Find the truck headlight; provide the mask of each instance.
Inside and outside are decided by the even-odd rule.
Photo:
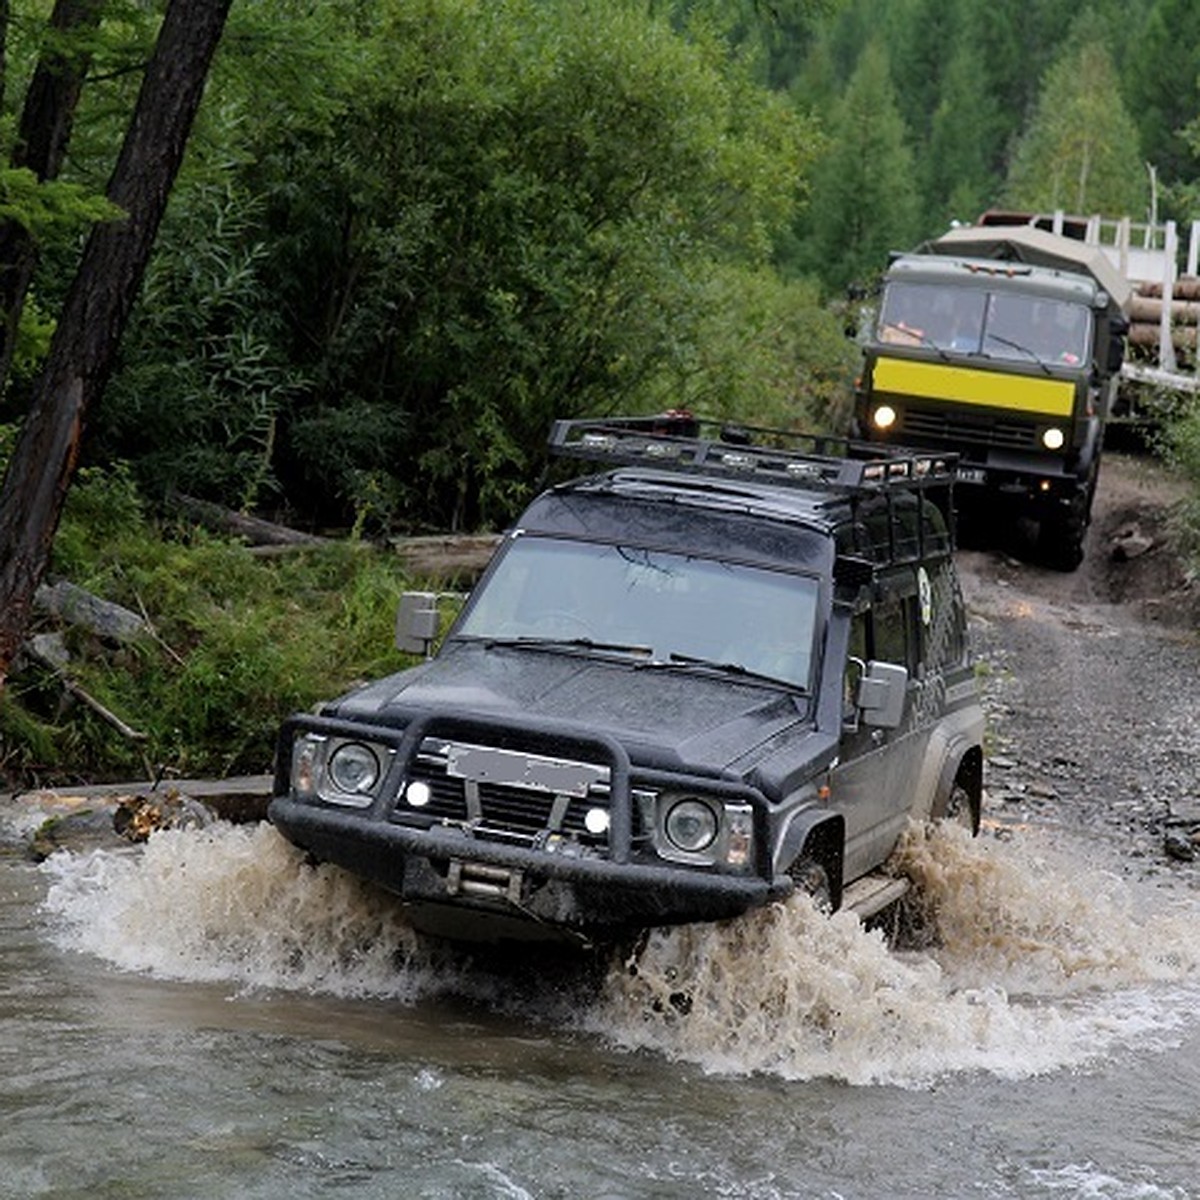
[[[873,425],[880,430],[886,430],[893,427],[897,419],[897,412],[892,406],[884,404],[874,409],[871,418]]]
[[[1061,449],[1065,442],[1065,435],[1063,430],[1055,425],[1046,429],[1042,432],[1041,439],[1043,446],[1050,451],[1056,451]]]
[[[709,805],[695,798],[686,798],[677,802],[668,810],[664,822],[664,831],[672,845],[681,851],[691,854],[703,852],[715,842],[720,827],[717,815]]]

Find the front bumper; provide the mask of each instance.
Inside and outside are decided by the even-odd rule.
[[[410,828],[364,814],[338,810],[279,794],[269,804],[269,819],[289,840],[322,861],[333,863],[398,895],[405,903],[446,905],[480,914],[481,924],[493,913],[594,938],[612,937],[657,925],[719,920],[734,917],[790,894],[794,884],[784,875],[770,882],[758,876],[738,876],[668,864],[625,862],[485,841],[460,828]]]

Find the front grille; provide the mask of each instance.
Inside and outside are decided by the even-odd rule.
[[[1037,448],[1036,429],[1035,424],[1010,419],[941,408],[925,408],[909,405],[904,409],[902,434],[910,434],[914,439],[931,439],[939,443],[958,442],[1020,450]]]
[[[410,825],[414,819],[431,824],[443,823],[469,826],[478,838],[532,844],[553,834],[592,848],[607,848],[609,831],[592,832],[584,821],[589,810],[610,808],[610,769],[603,765],[425,738],[409,767],[391,819]],[[405,791],[414,781],[427,784],[430,795],[428,803],[416,809],[406,802]],[[471,764],[486,763],[486,771]]]

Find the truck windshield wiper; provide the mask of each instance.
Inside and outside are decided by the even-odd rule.
[[[1020,343],[990,332],[985,335],[985,341],[994,341],[1023,353],[1034,360],[1048,376],[1052,373],[1049,366],[1035,351]]]
[[[807,688],[803,685],[774,674],[753,670],[736,661],[728,660],[717,660],[675,652],[671,652],[666,659],[658,659],[637,665],[648,668],[669,668],[696,669],[732,675],[801,692],[807,692]]]
[[[922,331],[903,324],[899,324],[885,321],[880,324],[879,329],[890,329],[894,330],[905,338],[911,338],[920,345],[934,351],[946,362],[952,361],[949,355],[943,347],[929,337]],[[904,341],[893,344],[904,345]]]

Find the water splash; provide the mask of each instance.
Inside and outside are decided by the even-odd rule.
[[[581,970],[573,986],[550,985],[541,970],[512,974],[416,934],[393,899],[331,866],[312,866],[271,827],[217,825],[202,831],[155,833],[142,851],[54,856],[45,866],[53,875],[46,902],[59,942],[129,970],[182,980],[230,982],[237,986],[391,998],[407,1004],[438,994],[485,1002],[527,1019],[575,1025],[621,1048],[648,1050],[716,1072],[923,1086],[951,1072],[982,1070],[1013,1079],[1080,1064],[1150,1038],[1169,1045],[1200,995],[1200,937],[1194,904],[1134,886],[1104,861],[1083,861],[1081,848],[1032,830],[1006,844],[990,837],[972,841],[956,827],[908,836],[894,863],[918,884],[908,927],[921,935],[896,947],[846,913],[825,918],[800,898],[723,924],[653,931],[634,954],[596,976]]]
[[[1139,913],[1129,886],[1114,872],[1090,865],[1034,835],[1018,844],[976,841],[954,827],[928,834],[912,833],[894,863],[917,882],[916,927],[924,934],[921,950],[891,950],[879,930],[866,931],[847,913],[824,919],[803,899],[772,907],[738,922],[654,932],[621,973],[611,975],[594,1022],[622,1046],[650,1049],[721,1073],[765,1072],[787,1078],[833,1077],[847,1082],[923,1086],[950,1072],[980,1069],[1013,1079],[1085,1063],[1140,1038],[1169,1037],[1195,1002],[1179,1003],[1178,988],[1197,991],[1200,956],[1194,909]]]
[[[393,901],[333,867],[308,865],[303,854],[284,840],[272,827],[216,824],[202,831],[171,830],[153,834],[140,852],[97,851],[84,856],[57,853],[45,863],[54,876],[45,908],[56,916],[59,944],[97,955],[126,970],[179,980],[233,982],[247,988],[277,988],[353,996],[384,996],[412,1002],[424,992],[433,955],[407,924]]]

